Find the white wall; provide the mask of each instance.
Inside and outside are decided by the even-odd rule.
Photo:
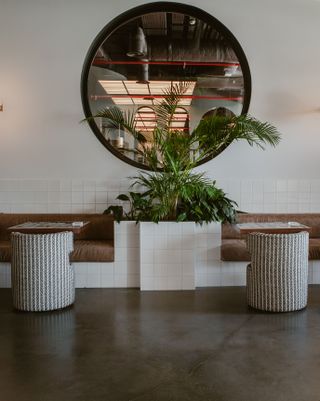
[[[133,174],[136,170],[116,158],[101,145],[87,126],[79,123],[83,116],[80,95],[80,77],[85,55],[97,33],[113,18],[130,8],[142,4],[141,1],[111,0],[1,0],[0,27],[0,99],[4,104],[4,112],[0,114],[0,179],[80,179],[91,180],[122,179]],[[268,148],[265,152],[250,148],[246,143],[235,143],[215,159],[200,168],[211,176],[237,184],[239,178],[247,180],[290,179],[305,181],[319,178],[320,156],[320,100],[319,96],[320,80],[319,68],[320,62],[319,42],[320,32],[320,2],[316,0],[241,0],[201,0],[197,1],[183,0],[188,4],[196,5],[215,16],[230,29],[240,42],[247,56],[251,70],[253,84],[250,114],[275,124],[283,134],[282,143],[275,149]]]

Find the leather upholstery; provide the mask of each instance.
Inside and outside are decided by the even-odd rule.
[[[106,262],[114,260],[114,245],[113,241],[109,240],[103,240],[105,241],[97,240],[76,240],[74,243],[74,250],[71,254],[71,262],[80,262],[84,261],[89,262]]]
[[[309,235],[309,259],[312,260],[320,259],[320,214],[316,213],[286,214],[281,213],[277,214],[247,213],[242,213],[237,215],[236,222],[238,223],[255,222],[275,222],[280,221],[284,222],[293,221],[306,225],[312,228],[312,229]],[[246,249],[245,237],[241,235],[235,224],[230,224],[222,224],[222,229],[221,234],[222,238],[221,247],[221,260],[226,261],[249,261],[251,260],[249,252]]]
[[[0,241],[0,262],[10,262],[11,260],[11,248],[10,241]]]
[[[251,260],[250,255],[246,248],[246,244],[245,240],[237,239],[225,239],[227,240],[222,240],[220,252],[221,256],[221,260],[228,261],[249,261]]]
[[[80,234],[75,234],[74,239],[74,250],[71,256],[71,260],[75,262],[110,262],[114,261],[114,222],[112,217],[108,215],[96,214],[24,214],[16,213],[12,214],[0,213],[0,262],[11,262],[10,232],[6,228],[29,221],[90,221],[90,224],[83,229]]]
[[[92,223],[83,229],[80,234],[75,235],[75,239],[88,239],[92,240],[96,239],[103,240],[114,240],[113,218],[109,215],[97,214],[24,214],[16,213],[10,214],[2,213],[0,216],[0,241],[6,240],[10,240],[10,233],[7,229],[8,227],[30,221],[38,222],[45,221],[89,221]]]

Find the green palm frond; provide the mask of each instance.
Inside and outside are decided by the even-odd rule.
[[[234,126],[231,125],[231,137],[233,137],[233,140],[238,140],[242,139],[247,141],[250,146],[256,145],[262,149],[265,149],[265,145],[270,145],[274,147],[280,142],[280,135],[275,127],[270,124],[266,122],[262,122],[250,116],[246,115],[239,115],[241,116],[231,118],[234,120]]]
[[[152,140],[147,141],[143,133],[136,128],[135,111],[123,111],[117,107],[103,109],[89,119],[93,119],[99,117],[104,118],[111,128],[120,128],[130,134],[139,142],[139,146],[131,151],[142,156],[145,163],[153,172],[144,172],[134,177],[132,187],[136,190],[119,196],[119,202],[129,202],[130,208],[128,212],[120,205],[108,208],[106,212],[111,213],[119,220],[122,216],[138,221],[143,220],[150,220],[156,222],[163,220],[185,221],[192,220],[201,223],[215,221],[233,221],[237,205],[234,201],[230,200],[225,192],[216,186],[215,182],[204,177],[203,173],[192,172],[198,163],[218,154],[233,141],[244,140],[251,146],[255,145],[262,149],[269,145],[275,147],[280,142],[280,135],[275,127],[266,122],[262,122],[248,115],[232,116],[228,117],[217,115],[213,115],[203,118],[195,129],[191,133],[173,129],[173,119],[182,98],[190,86],[190,82],[179,82],[164,91],[164,97],[162,102],[153,108],[156,115],[156,126],[152,133]]]
[[[168,172],[154,173],[143,173],[136,177],[133,186],[138,185],[143,188],[144,192],[140,196],[150,201],[148,210],[144,212],[144,219],[156,222],[163,220],[174,220],[181,221],[192,220],[198,222],[223,221],[225,220],[230,221],[234,218],[236,204],[225,196],[227,195],[220,189],[216,187],[215,183],[204,177],[202,173],[190,173],[186,174],[180,170],[178,173]]]
[[[92,116],[84,120],[84,121],[88,120],[92,120],[99,117],[105,119],[110,126],[109,130],[110,129],[115,129],[119,128],[125,130],[131,134],[139,143],[145,143],[146,139],[144,135],[140,131],[136,129],[136,121],[135,119],[136,111],[131,111],[129,110],[123,111],[119,108],[115,106],[109,107],[102,109]]]
[[[280,135],[275,127],[266,122],[262,122],[248,115],[242,115],[233,117],[211,116],[203,119],[191,134],[193,143],[197,143],[198,156],[197,163],[208,156],[213,156],[219,153],[232,142],[238,140],[246,140],[251,147],[255,145],[264,150],[266,144],[267,145],[276,146],[280,140]]]
[[[182,97],[186,92],[190,86],[190,82],[181,81],[179,82],[164,90],[163,89],[164,99],[159,104],[155,106],[155,111],[157,118],[157,127],[163,130],[170,130],[174,114],[180,102]]]

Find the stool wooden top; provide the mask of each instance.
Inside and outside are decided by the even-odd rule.
[[[249,222],[247,223],[240,223],[236,225],[241,234],[247,234],[255,232],[263,233],[278,234],[296,233],[303,231],[311,232],[311,227],[301,224],[297,222]]]
[[[68,221],[70,222],[27,222],[13,226],[9,227],[8,231],[12,232],[16,232],[34,234],[40,234],[53,233],[67,231],[71,231],[76,234],[79,234],[90,222],[87,221],[83,222],[74,222]]]

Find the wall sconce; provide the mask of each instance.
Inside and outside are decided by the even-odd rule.
[[[3,112],[4,107],[3,109],[3,103],[0,103],[0,112]]]

